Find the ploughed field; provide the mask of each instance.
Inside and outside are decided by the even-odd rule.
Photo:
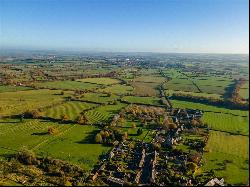
[[[17,153],[21,148],[25,147],[33,151],[38,155],[44,157],[48,156],[75,164],[89,172],[97,165],[103,155],[107,154],[113,147],[95,143],[95,137],[105,126],[109,126],[114,118],[126,107],[134,105],[150,107],[158,107],[165,111],[168,106],[162,102],[162,98],[168,99],[174,108],[198,109],[204,112],[202,119],[209,128],[209,137],[202,160],[202,166],[199,171],[204,173],[213,169],[217,177],[224,177],[226,184],[241,185],[248,184],[249,177],[248,173],[249,135],[249,110],[231,109],[225,106],[217,106],[196,102],[195,98],[203,97],[209,99],[218,99],[225,100],[230,98],[235,85],[234,77],[229,74],[210,71],[211,67],[207,65],[209,70],[202,73],[191,70],[195,66],[191,63],[184,68],[175,67],[129,68],[121,68],[110,64],[99,68],[99,62],[93,62],[84,67],[80,63],[72,67],[71,62],[65,62],[65,69],[64,73],[61,65],[54,64],[52,68],[46,68],[49,75],[57,75],[59,80],[49,80],[41,75],[36,75],[36,81],[30,82],[30,78],[22,77],[18,80],[25,80],[27,84],[22,86],[0,85],[0,157],[4,160],[8,160],[8,155]],[[119,130],[127,134],[128,138],[150,143],[154,138],[157,132],[155,128],[157,121],[148,124],[138,120],[132,120],[127,116],[124,121],[120,123]],[[174,94],[192,95],[194,101],[187,101],[170,98]],[[245,83],[240,89],[239,94],[243,99],[248,99],[249,87]],[[35,111],[39,112],[39,117],[20,117],[26,111]],[[79,117],[87,118],[84,124],[79,123]],[[57,129],[57,133],[53,134],[48,133],[51,128]],[[176,149],[189,149],[182,145]],[[227,70],[220,68],[221,72],[227,72]],[[28,73],[27,69],[23,68],[23,72]],[[164,119],[158,119],[160,124]],[[62,79],[65,74],[67,80]],[[28,69],[33,67],[29,64]],[[14,70],[9,71],[13,74]],[[85,77],[81,77],[84,73]]]

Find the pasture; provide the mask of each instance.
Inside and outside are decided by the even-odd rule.
[[[68,94],[66,91],[65,95],[61,95],[59,90],[52,90],[42,89],[40,90],[32,90],[24,91],[12,92],[8,92],[0,93],[0,116],[15,115],[20,114],[26,111],[27,110],[41,108],[57,103],[62,102],[67,95]]]
[[[48,117],[56,119],[61,119],[62,114],[63,115],[67,115],[69,119],[74,121],[80,114],[82,112],[85,110],[93,107],[97,105],[96,104],[80,102],[76,101],[70,101],[54,107],[52,107],[43,112],[45,117]]]
[[[32,150],[40,156],[51,156],[51,157],[64,160],[74,164],[79,164],[83,169],[90,170],[96,164],[98,160],[100,155],[107,152],[111,148],[102,146],[102,145],[93,143],[93,136],[99,129],[93,126],[85,126],[70,124],[60,124],[48,121],[42,120],[31,120],[25,119],[23,123],[15,119],[0,119],[0,135],[1,139],[0,152],[0,157],[5,159],[5,155],[15,153],[21,149],[24,146]],[[58,128],[60,133],[56,135],[51,135],[47,134],[48,128],[53,126]]]
[[[133,93],[136,95],[141,96],[157,96],[159,92],[158,92],[157,88],[159,85],[158,83],[154,83],[153,81],[153,83],[143,82],[131,82],[131,85],[134,89]]]
[[[161,105],[160,103],[160,99],[156,97],[147,97],[131,96],[125,96],[121,99],[129,103],[141,104],[150,105],[156,105],[160,106]]]
[[[54,81],[52,82],[40,82],[34,83],[35,86],[39,88],[60,89],[58,90],[88,90],[95,89],[101,86],[98,85],[89,83],[88,83],[73,81]]]
[[[170,96],[174,94],[183,94],[192,96],[196,97],[200,97],[211,98],[220,99],[222,96],[218,94],[201,93],[194,92],[184,91],[179,91],[169,90],[165,90],[165,94]]]
[[[98,90],[100,91],[109,92],[115,94],[124,94],[129,93],[133,91],[133,87],[125,85],[117,84],[113,85],[107,87],[103,89]]]
[[[249,99],[249,81],[246,81],[241,88],[239,92],[239,95],[244,99]]]
[[[30,90],[33,88],[21,86],[4,85],[0,85],[0,93],[5,92],[14,92],[19,91]]]
[[[89,122],[87,123],[92,124],[97,124],[106,123],[110,120],[111,120],[114,115],[119,112],[122,108],[126,106],[127,105],[119,102],[117,104],[113,105],[104,105],[96,108],[92,110],[90,110],[85,113]]]
[[[97,84],[108,85],[115,84],[119,84],[120,82],[119,80],[111,78],[106,77],[102,77],[100,78],[90,78],[80,79],[77,81],[88,83]]]
[[[85,93],[81,98],[81,100],[86,101],[94,102],[99,103],[107,103],[111,101],[115,100],[119,97],[117,96],[113,94],[112,93],[109,97],[106,93]]]
[[[249,176],[248,169],[249,171],[249,137],[237,135],[231,135],[226,133],[215,131],[210,131],[209,135],[209,139],[207,144],[205,148],[206,151],[203,157],[202,164],[203,162],[202,171],[209,171],[212,169],[218,177],[223,177],[228,184],[235,185],[247,185]]]

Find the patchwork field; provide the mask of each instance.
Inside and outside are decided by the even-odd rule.
[[[229,184],[238,185],[244,185],[248,184],[249,172],[248,174],[249,166],[249,137],[236,135],[230,135],[226,133],[215,131],[210,131],[208,143],[205,148],[208,152],[205,153],[202,161],[203,165],[202,170],[205,171],[209,171],[213,169],[217,177],[223,177]]]
[[[59,90],[52,90],[42,89],[40,90],[32,90],[24,91],[12,92],[8,92],[0,93],[0,116],[11,115],[15,115],[24,112],[29,109],[33,109],[42,108],[54,104],[52,103],[57,103],[63,101],[65,96],[67,96],[66,92],[65,95],[61,95]]]

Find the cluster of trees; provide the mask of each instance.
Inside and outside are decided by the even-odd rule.
[[[95,142],[98,143],[110,145],[113,144],[114,141],[123,141],[127,139],[128,139],[128,135],[127,132],[124,132],[118,129],[109,129],[107,130],[102,130],[98,133],[96,134],[95,138]]]

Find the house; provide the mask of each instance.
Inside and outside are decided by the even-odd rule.
[[[218,178],[215,178],[211,180],[206,184],[204,185],[207,186],[219,186],[217,185],[222,186],[226,186],[224,185],[224,181],[223,177],[220,181]]]

